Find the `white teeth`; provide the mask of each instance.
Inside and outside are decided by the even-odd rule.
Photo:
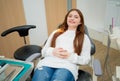
[[[69,21],[71,23],[75,23],[73,21]]]

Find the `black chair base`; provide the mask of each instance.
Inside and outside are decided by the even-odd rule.
[[[91,74],[85,71],[81,70],[79,70],[78,73],[79,73],[77,81],[92,81],[92,77]]]

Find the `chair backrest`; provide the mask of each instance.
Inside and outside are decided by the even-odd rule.
[[[85,35],[86,33],[89,38],[91,43],[91,55],[92,55],[96,52],[96,48],[95,45],[92,40],[90,36],[86,25],[84,26],[85,30]]]

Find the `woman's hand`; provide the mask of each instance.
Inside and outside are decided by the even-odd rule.
[[[65,59],[69,57],[70,55],[68,51],[63,49],[64,48],[54,48],[53,53],[54,56]]]

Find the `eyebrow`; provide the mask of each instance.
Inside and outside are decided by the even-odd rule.
[[[76,16],[80,16],[78,15],[73,15]],[[74,14],[70,14],[68,15],[72,15]]]

